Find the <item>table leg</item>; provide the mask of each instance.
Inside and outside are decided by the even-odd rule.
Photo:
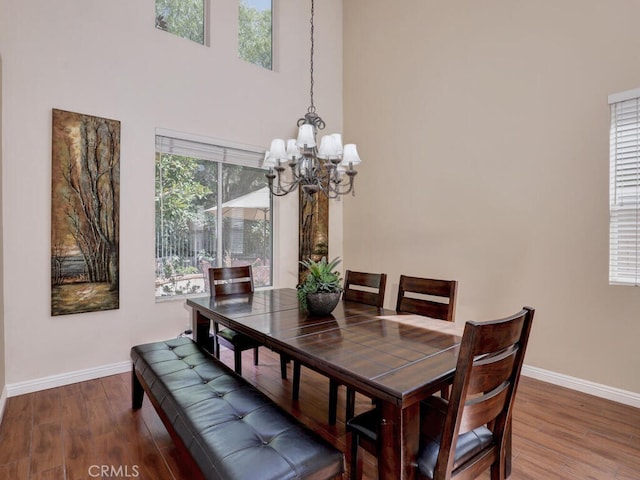
[[[378,461],[378,479],[393,480],[413,480],[415,476],[415,465],[418,448],[419,436],[419,420],[420,410],[418,402],[403,409],[395,404],[387,402],[382,402],[381,406],[382,416],[380,431],[380,451]]]
[[[210,319],[206,317],[197,309],[192,309],[192,322],[193,338],[196,343],[200,346],[208,349],[209,341]]]
[[[329,396],[329,419],[328,421],[329,425],[336,425],[337,402],[338,388],[339,384],[334,380],[330,379]]]
[[[213,353],[214,357],[219,359],[220,357],[220,347],[218,339],[219,327],[219,326],[218,322],[212,321],[213,327]],[[237,365],[242,365],[239,363],[237,363]]]
[[[300,377],[301,365],[299,361],[294,360],[293,365],[293,381],[292,390],[293,392],[292,397],[294,401],[298,401],[299,397],[300,381]]]

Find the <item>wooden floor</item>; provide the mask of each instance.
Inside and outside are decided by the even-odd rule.
[[[135,478],[143,480],[197,480],[202,478],[180,456],[148,400],[140,411],[132,412],[130,401],[130,374],[122,374],[30,394],[9,398],[0,430],[0,480],[82,479],[103,478]],[[574,480],[599,479],[640,480],[640,410],[523,377],[518,395],[514,414],[513,463],[512,480]],[[324,437],[346,451],[348,443],[344,427],[344,388],[340,393],[339,423],[334,427],[326,426],[328,383],[326,378],[304,369],[299,403],[292,404],[290,393],[291,382],[280,380],[278,356],[263,347],[260,351],[260,364],[253,368],[250,350],[246,353],[243,364],[245,376],[281,405]],[[365,453],[365,478],[376,478],[375,459]],[[370,407],[370,401],[358,395],[357,412]],[[225,350],[223,360],[231,366],[232,356]]]

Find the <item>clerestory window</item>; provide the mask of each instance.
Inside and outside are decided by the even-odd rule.
[[[273,33],[272,0],[240,0],[239,5],[238,50],[239,58],[247,62],[252,63],[267,69],[272,69],[273,62],[272,57]]]
[[[157,28],[203,45],[206,45],[206,36],[207,0],[156,0],[155,5],[155,24]]]

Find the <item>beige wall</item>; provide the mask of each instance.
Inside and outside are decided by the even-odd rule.
[[[132,344],[174,337],[189,325],[189,314],[182,301],[154,303],[154,132],[157,127],[266,148],[273,137],[294,136],[296,120],[305,114],[309,101],[309,4],[305,2],[277,2],[279,10],[276,32],[276,72],[268,71],[237,59],[237,2],[211,2],[212,34],[211,47],[200,46],[154,28],[154,0],[91,2],[84,0],[37,1],[3,0],[0,4],[0,50],[3,54],[3,165],[5,281],[4,330],[6,349],[6,383],[12,385],[128,361]],[[62,109],[121,120],[121,293],[119,310],[55,317],[50,316],[51,108]],[[342,129],[342,0],[325,0],[317,6],[315,100],[319,111],[331,129]],[[297,216],[295,198],[277,200],[279,285],[294,286],[297,278]],[[337,227],[330,241],[333,255],[341,255],[341,233]],[[339,210],[331,219],[339,226],[343,220]]]
[[[0,274],[0,421],[3,414],[3,392],[5,392],[6,382],[5,352],[6,352],[5,344],[4,321],[4,291],[3,276]],[[2,143],[2,81],[2,56],[0,53],[0,273],[3,269],[3,250],[2,246],[3,242],[2,205]]]
[[[637,27],[640,3],[626,0],[556,0],[426,1],[348,0],[344,9],[345,75],[345,134],[357,141],[363,162],[358,179],[358,195],[345,201],[345,264],[351,268],[388,272],[390,276],[386,304],[393,307],[400,273],[456,279],[460,281],[457,320],[497,318],[512,313],[527,303],[537,309],[526,363],[545,370],[639,393],[640,288],[608,286],[608,94],[640,86],[640,38]]]

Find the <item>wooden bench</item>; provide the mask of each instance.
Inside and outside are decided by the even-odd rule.
[[[135,346],[130,352],[133,363],[132,378],[132,399],[133,409],[141,408],[145,391],[177,445],[188,452],[206,478],[212,480],[242,480],[331,479],[342,478],[344,469],[344,457],[342,453],[276,405],[267,397],[222,363],[203,351],[189,338],[179,338],[166,341]]]

